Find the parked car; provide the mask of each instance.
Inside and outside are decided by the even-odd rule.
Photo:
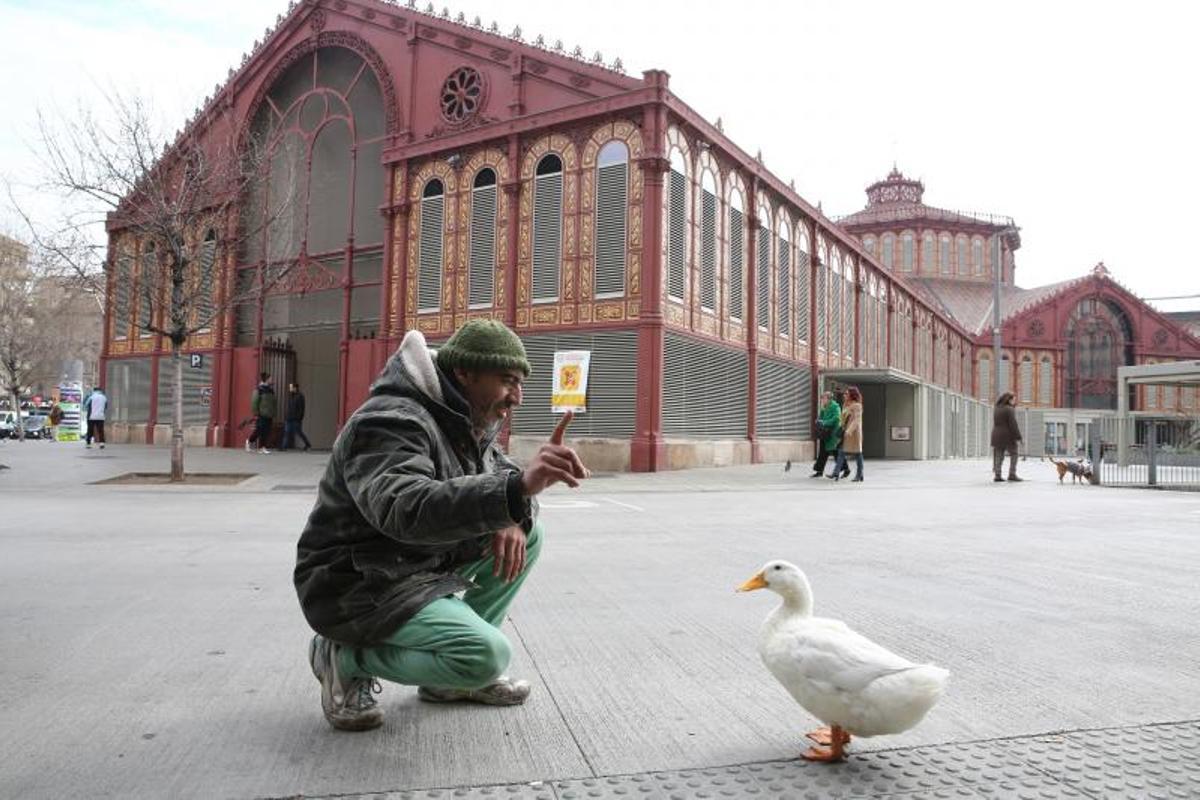
[[[9,411],[0,412],[0,439],[11,438],[15,436],[15,416],[13,412]]]
[[[50,429],[48,416],[32,413],[22,419],[26,439],[50,439],[52,434]]]

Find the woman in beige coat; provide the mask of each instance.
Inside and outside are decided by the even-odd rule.
[[[864,478],[864,465],[862,453],[862,419],[863,409],[861,393],[856,387],[850,387],[847,391],[846,407],[842,410],[841,421],[844,432],[842,446],[839,451],[837,464],[834,473],[834,481],[838,480],[843,469],[846,469],[848,456],[854,456],[856,465],[856,474],[852,480],[856,482],[862,482]]]

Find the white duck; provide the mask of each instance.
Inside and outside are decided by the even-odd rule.
[[[780,595],[784,601],[767,617],[760,632],[759,653],[765,665],[801,706],[830,727],[806,734],[818,744],[829,745],[829,749],[810,748],[802,757],[819,761],[841,761],[844,757],[844,749],[853,735],[866,737],[899,733],[916,725],[940,698],[950,672],[937,666],[915,664],[853,631],[843,621],[812,616],[812,592],[808,579],[796,565],[777,559],[764,565],[762,569],[738,588],[738,592],[766,588]]]

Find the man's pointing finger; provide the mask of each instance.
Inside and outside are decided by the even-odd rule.
[[[550,444],[561,445],[567,428],[573,418],[574,412],[569,410],[563,415],[553,432],[550,439]]]

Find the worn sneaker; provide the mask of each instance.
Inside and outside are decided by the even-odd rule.
[[[260,448],[258,451],[259,454],[270,454],[272,451],[264,447],[265,448]]]
[[[246,452],[252,452],[253,448],[252,444],[250,440],[245,441],[245,448]]]
[[[531,692],[531,685],[525,680],[514,681],[506,676],[502,676],[494,682],[480,689],[470,690],[421,686],[418,690],[418,696],[420,700],[433,703],[470,702],[498,706],[511,706],[523,704]]]
[[[383,722],[383,713],[373,695],[382,691],[378,681],[372,678],[345,678],[338,674],[336,656],[339,646],[322,636],[314,635],[309,647],[309,661],[314,675],[321,684],[321,703],[325,718],[335,729],[351,731],[363,731],[379,727]]]
[[[1006,479],[1010,482],[1023,482],[1023,479],[1015,475],[1011,475]]]

